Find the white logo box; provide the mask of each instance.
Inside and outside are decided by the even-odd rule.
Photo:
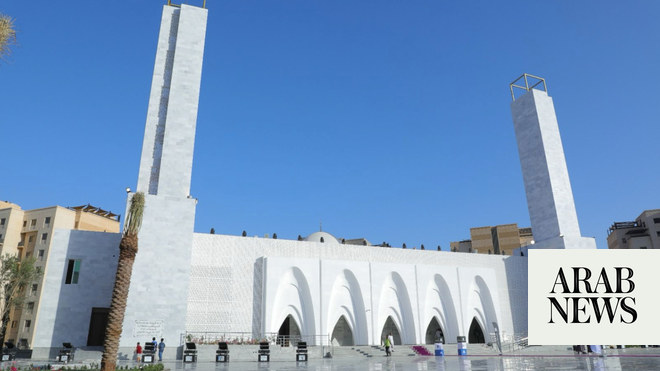
[[[561,345],[584,344],[598,345],[641,344],[660,344],[660,250],[577,250],[529,249],[528,254],[528,321],[529,345]],[[584,280],[588,268],[592,275],[587,281],[595,292],[587,293]],[[575,271],[580,279],[578,288],[581,293],[575,293]],[[565,283],[559,273],[560,267],[564,273]],[[602,316],[598,323],[596,309]],[[564,282],[570,291],[565,293]],[[630,292],[631,280],[635,288]],[[609,301],[610,313],[605,305]],[[633,277],[627,278],[630,273],[630,268]],[[548,298],[555,298],[555,304]],[[601,274],[605,267],[605,275]]]

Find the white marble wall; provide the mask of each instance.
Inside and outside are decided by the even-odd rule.
[[[174,58],[174,52],[176,44],[176,35],[180,10],[170,6],[164,6],[162,15],[156,55],[144,133],[138,180],[137,191],[152,194],[157,194],[160,173],[162,149],[167,115],[172,73],[172,65]]]
[[[163,142],[163,147],[158,191],[158,195],[186,197],[190,194],[190,187],[199,96],[207,19],[207,9],[181,4],[173,63],[166,125]]]
[[[179,199],[160,196],[146,195],[143,223],[139,235],[139,249],[134,263],[120,346],[132,349],[138,341],[145,342],[145,334],[136,334],[140,329],[139,323],[160,323],[160,329],[147,336],[147,339],[164,337],[167,344],[175,346],[180,344],[180,336],[185,330],[185,322],[190,276],[190,261],[196,202],[194,199]]]
[[[277,331],[286,315],[290,314],[297,319],[304,335],[331,334],[338,317],[345,315],[352,327],[358,344],[378,344],[382,327],[388,315],[395,317],[405,343],[424,342],[426,328],[433,316],[438,318],[449,341],[454,341],[456,335],[466,335],[473,317],[477,316],[488,334],[495,320],[506,334],[526,333],[527,325],[526,302],[526,257],[395,249],[367,246],[337,245],[324,243],[217,235],[195,234],[192,253],[191,288],[188,305],[186,329],[192,332],[241,332],[259,334]]]
[[[340,316],[346,317],[358,344],[377,344],[386,318],[391,314],[400,329],[404,342],[424,343],[426,328],[434,316],[440,322],[448,342],[466,334],[473,317],[477,317],[487,333],[492,331],[492,321],[497,321],[505,336],[527,332],[527,259],[522,257],[398,249],[367,246],[335,245],[312,242],[201,234],[194,234],[189,265],[180,264],[178,246],[170,242],[182,238],[171,231],[155,229],[147,225],[143,232],[133,275],[120,352],[122,358],[131,356],[134,342],[148,340],[143,337],[134,337],[135,321],[161,321],[163,331],[149,336],[165,337],[171,351],[165,357],[174,358],[181,334],[187,332],[241,332],[258,335],[264,332],[276,332],[287,314],[301,313],[297,320],[304,334],[331,334]],[[47,267],[41,307],[36,322],[35,357],[67,340],[81,347],[86,344],[91,307],[109,307],[114,278],[120,234],[58,230],[55,234]],[[193,210],[187,205],[162,204],[157,207],[148,202],[155,196],[148,196],[146,213],[154,213],[168,219],[192,223]],[[82,259],[79,285],[63,285],[67,259]],[[300,295],[297,289],[304,280],[308,294]],[[159,236],[150,241],[148,235]],[[147,246],[161,246],[153,250]]]
[[[92,309],[96,307],[109,308],[116,270],[120,234],[71,230],[56,230],[52,238],[44,274],[39,307],[35,322],[35,333],[33,347],[33,358],[47,358],[50,347],[61,347],[63,342],[71,342],[75,347],[86,346]],[[64,284],[69,259],[81,259],[79,279],[77,284]]]
[[[556,238],[561,236],[579,239],[581,236],[571,186],[552,98],[542,91],[533,89],[512,102],[511,107],[530,217],[535,242],[547,245],[554,248],[578,248],[573,244],[566,244]],[[579,246],[589,243],[580,240]]]
[[[190,186],[199,95],[207,19],[207,9],[182,4],[181,7],[164,6],[159,36],[147,116],[138,181],[138,191],[154,194],[185,197],[190,194]]]
[[[138,184],[138,190],[147,193],[142,227],[139,236],[139,251],[135,261],[120,346],[131,347],[152,337],[163,337],[169,345],[179,345],[184,331],[190,278],[190,261],[196,201],[189,196],[199,95],[207,18],[207,9],[182,4],[180,7],[164,6],[144,139]]]

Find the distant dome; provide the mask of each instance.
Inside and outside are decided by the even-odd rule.
[[[339,244],[339,241],[335,237],[330,234],[329,233],[320,231],[321,232],[315,232],[304,238],[304,241],[317,242],[321,242],[321,238],[323,238],[323,243]]]

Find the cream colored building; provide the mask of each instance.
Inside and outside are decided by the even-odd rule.
[[[607,240],[609,249],[660,249],[660,209],[644,210],[634,221],[620,222],[614,222],[608,231],[608,235]]]
[[[19,205],[4,201],[0,201],[0,253],[5,254],[17,255],[21,260],[32,256],[36,257],[36,267],[44,273],[49,254],[51,239],[55,229],[81,230],[118,233],[120,228],[119,221],[119,215],[88,205],[67,208],[58,206],[29,210],[22,210]],[[33,341],[34,329],[38,320],[37,316],[40,300],[42,283],[44,274],[40,279],[34,282],[27,289],[26,298],[23,306],[18,309],[12,309],[4,341],[11,341],[21,347],[28,348]],[[77,284],[77,268],[74,263],[68,270],[66,280],[72,284]]]
[[[531,228],[518,228],[517,223],[502,225],[470,228],[470,233],[471,239],[453,242],[450,243],[450,249],[454,252],[462,252],[505,255],[511,255],[513,250],[533,243],[533,238]]]

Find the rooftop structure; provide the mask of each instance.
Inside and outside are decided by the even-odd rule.
[[[618,222],[614,222],[608,230],[608,235],[607,240],[609,249],[660,249],[660,209],[644,210],[634,221]]]

